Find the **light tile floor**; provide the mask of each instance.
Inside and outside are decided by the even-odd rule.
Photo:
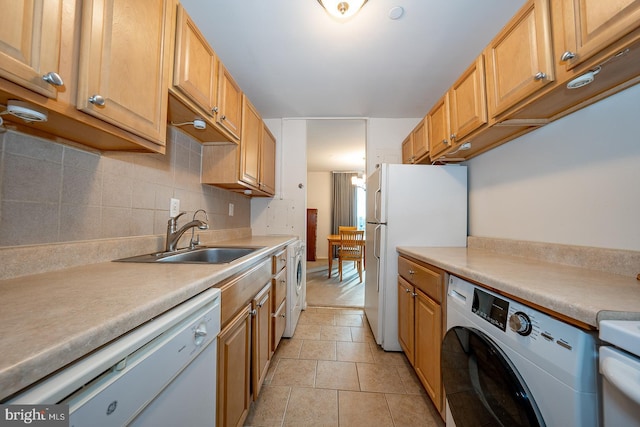
[[[408,427],[415,426],[440,427],[444,425],[403,353],[383,351],[374,341],[363,311],[359,309],[319,308],[310,307],[302,314],[293,338],[282,340],[273,358],[263,387],[257,401],[252,405],[244,426],[338,426],[342,427],[361,426],[371,427],[386,426]]]

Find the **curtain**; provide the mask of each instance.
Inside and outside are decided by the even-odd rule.
[[[357,197],[356,186],[353,185],[351,180],[353,176],[358,176],[357,172],[333,172],[333,179],[332,222],[332,234],[338,234],[338,226],[357,226]]]

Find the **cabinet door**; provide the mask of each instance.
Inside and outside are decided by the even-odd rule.
[[[416,339],[415,346],[415,371],[438,411],[442,413],[443,403],[442,382],[441,375],[440,360],[442,333],[442,321],[441,306],[427,296],[419,290],[416,290],[415,305],[415,335]]]
[[[240,142],[240,180],[248,184],[258,188],[259,184],[260,150],[260,144],[262,136],[262,121],[258,113],[247,97],[243,96],[242,138]]]
[[[468,135],[487,122],[487,113],[485,79],[484,58],[481,54],[477,59],[463,74],[450,89],[450,101],[451,139],[456,142],[460,142]]]
[[[172,14],[168,9],[170,1],[144,0],[131,1],[123,0],[87,0],[82,3],[82,19],[77,108],[84,112],[160,144],[164,145],[166,137],[166,124],[169,68],[167,51],[169,47],[170,21]]]
[[[570,69],[580,64],[630,32],[640,27],[640,0],[563,0],[564,6],[563,14],[564,18],[566,53],[558,52],[560,59],[564,58],[568,68]]]
[[[253,399],[257,400],[262,385],[266,376],[271,356],[271,280],[265,286],[252,301],[252,381]]]
[[[273,195],[275,192],[276,162],[276,140],[265,124],[262,127],[263,130],[261,143],[260,160],[260,189],[265,192]]]
[[[218,337],[218,355],[217,426],[241,426],[246,418],[250,404],[250,379],[251,345],[250,339],[251,333],[251,318],[250,313],[251,305],[247,305],[221,332]]]
[[[49,73],[58,73],[59,62],[62,14],[61,0],[27,0],[23,1],[5,0],[0,2],[0,77],[4,78],[50,98],[57,98],[57,85],[44,81],[43,76]]]
[[[530,0],[488,46],[485,53],[487,72],[487,91],[488,107],[491,117],[495,117],[539,90],[554,80],[554,74],[550,28],[550,17],[548,0]]]
[[[272,345],[271,349],[272,353],[276,350],[283,335],[286,325],[286,300],[284,300],[279,307],[275,312],[272,317]]]
[[[412,132],[407,137],[402,144],[402,160],[403,164],[412,164],[414,161],[413,149],[413,145]]]
[[[429,152],[428,140],[427,129],[427,121],[426,117],[420,121],[414,129],[412,133],[413,141],[413,154],[415,159],[418,160]]]
[[[217,56],[197,27],[181,5],[178,5],[177,18],[175,59],[173,85],[201,108],[204,112],[213,117],[214,113],[213,109],[217,99],[217,83],[218,61]]]
[[[414,364],[414,287],[408,282],[401,277],[398,277],[398,336],[400,344],[412,367]]]
[[[447,92],[433,107],[428,116],[428,139],[430,147],[429,151],[432,160],[435,161],[452,145],[449,136],[450,125],[449,108],[449,95]]]
[[[240,88],[236,83],[221,61],[219,61],[218,88],[218,98],[216,119],[217,123],[225,129],[238,140],[241,138],[241,125],[243,105],[242,92]]]

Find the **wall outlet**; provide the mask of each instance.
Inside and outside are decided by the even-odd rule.
[[[229,216],[234,216],[234,205],[233,203],[229,203]]]
[[[170,217],[176,217],[180,212],[180,200],[175,198],[171,198],[170,201]]]

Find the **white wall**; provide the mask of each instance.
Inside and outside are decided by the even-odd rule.
[[[395,119],[375,118],[368,119],[367,136],[367,148],[366,152],[367,162],[367,177],[375,168],[376,164],[385,163],[402,163],[401,143],[417,124],[422,119],[418,118]]]
[[[328,255],[328,245],[326,236],[331,234],[331,218],[332,214],[331,209],[332,205],[331,201],[332,193],[332,172],[309,172],[307,175],[308,179],[307,196],[307,208],[314,208],[318,209],[318,219],[316,253],[317,259],[326,259]]]
[[[256,235],[281,234],[296,235],[305,240],[306,227],[306,120],[298,119],[270,119],[265,122],[276,138],[276,167],[278,172],[276,182],[276,196],[272,198],[252,198],[251,203],[251,221],[252,233]]]
[[[479,236],[633,250],[640,250],[640,84],[530,133],[469,161],[469,234]]]

